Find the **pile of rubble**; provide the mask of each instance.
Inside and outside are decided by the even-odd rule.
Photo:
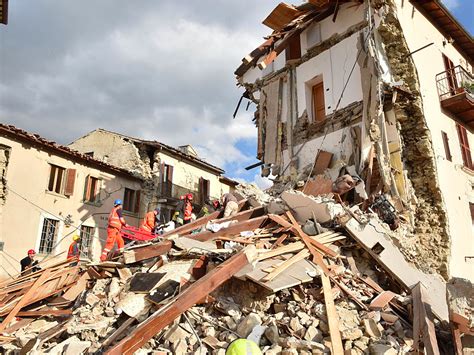
[[[1,346],[4,353],[59,353],[158,354],[225,354],[226,347],[236,338],[247,338],[257,343],[265,354],[397,354],[421,350],[437,352],[440,344],[440,350],[449,349],[451,338],[443,329],[443,322],[448,320],[446,302],[438,299],[437,293],[442,293],[444,284],[434,276],[423,274],[405,261],[390,245],[389,228],[374,215],[367,215],[338,203],[332,199],[309,196],[300,192],[286,191],[279,200],[259,194],[261,198],[241,199],[238,214],[224,219],[220,210],[161,236],[151,243],[128,246],[123,254],[103,263],[82,263],[76,267],[63,262],[26,276],[0,284]],[[269,206],[259,206],[263,199]]]

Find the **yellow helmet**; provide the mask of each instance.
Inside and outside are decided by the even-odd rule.
[[[77,241],[80,240],[80,236],[76,234],[76,235],[73,236],[73,241]]]
[[[226,355],[262,355],[262,353],[260,349],[256,343],[250,340],[246,339],[237,339],[230,344],[226,350]]]

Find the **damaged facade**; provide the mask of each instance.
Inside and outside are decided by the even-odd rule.
[[[140,190],[142,184],[142,180],[121,169],[78,153],[68,148],[11,126],[0,124],[0,240],[1,244],[0,259],[0,279],[17,274],[20,266],[18,261],[25,257],[28,249],[36,249],[39,261],[47,258],[52,262],[65,259],[67,250],[74,234],[80,234],[82,238],[82,256],[91,259],[98,258],[106,238],[107,217],[115,199],[123,199],[126,189]],[[138,219],[130,215],[126,217],[128,224],[138,226]]]
[[[142,217],[148,211],[160,206],[162,221],[169,221],[180,196],[187,193],[192,193],[194,197],[194,211],[198,212],[207,199],[219,199],[223,194],[233,190],[238,183],[223,176],[223,170],[199,158],[193,148],[189,145],[175,148],[156,141],[150,141],[134,138],[102,129],[97,129],[69,144],[71,148],[118,167],[124,168],[144,180],[144,186],[137,198],[141,199],[140,209],[133,212]],[[138,192],[130,192],[136,196]]]
[[[245,89],[244,96],[256,104],[255,122],[258,128],[258,158],[263,164],[262,175],[276,174],[277,185],[293,184],[303,180],[305,190],[315,177],[335,179],[346,173],[363,179],[355,193],[344,198],[354,203],[364,202],[364,208],[382,205],[400,217],[393,234],[406,258],[425,271],[438,273],[446,279],[454,276],[474,280],[472,271],[474,251],[472,222],[474,173],[469,146],[474,144],[472,130],[474,117],[472,64],[474,60],[474,43],[472,38],[438,1],[398,0],[372,1],[351,1],[313,0],[297,6],[280,3],[263,22],[274,31],[265,42],[244,58],[236,73],[239,82]]]

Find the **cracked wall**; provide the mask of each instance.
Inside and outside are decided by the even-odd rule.
[[[414,210],[415,221],[412,236],[400,239],[402,250],[409,259],[416,263],[419,268],[428,272],[436,272],[448,279],[448,264],[450,243],[445,212],[440,187],[437,179],[435,157],[429,130],[426,122],[416,67],[409,56],[410,52],[401,27],[396,15],[396,10],[392,1],[388,0],[384,9],[386,13],[377,29],[385,48],[385,52],[395,81],[402,80],[414,96],[410,99],[403,97],[399,98],[394,104],[395,116],[400,125],[400,133],[402,140],[402,153],[403,161],[416,196],[416,203],[410,207]]]

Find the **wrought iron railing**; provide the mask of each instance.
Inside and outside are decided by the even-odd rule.
[[[474,96],[474,79],[471,73],[467,71],[461,66],[457,66],[450,69],[440,73],[436,75],[436,83],[439,97],[440,101],[444,100],[454,95],[466,92]]]

